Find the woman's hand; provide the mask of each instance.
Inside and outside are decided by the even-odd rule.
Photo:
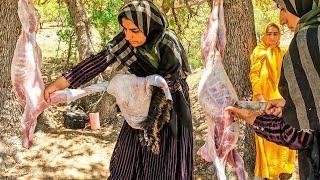
[[[51,102],[50,98],[50,94],[58,90],[64,89],[68,87],[69,87],[69,83],[66,79],[66,78],[62,76],[60,77],[55,81],[45,88],[44,93],[44,98],[47,103],[50,103]]]
[[[257,116],[261,115],[265,112],[263,111],[254,111],[249,109],[237,108],[232,106],[228,106],[225,110],[229,111],[231,113],[239,118],[244,120],[249,124],[253,125],[254,122]]]
[[[273,100],[267,101],[266,109],[265,110],[266,114],[272,115],[280,117],[282,116],[282,112],[285,104],[285,100],[283,99],[275,99],[277,100]]]
[[[57,87],[53,84],[55,83],[50,84],[48,87],[45,88],[44,93],[44,98],[47,103],[50,103],[51,102],[50,95],[52,93],[56,91],[57,91]]]

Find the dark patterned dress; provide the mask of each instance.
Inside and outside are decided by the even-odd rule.
[[[144,33],[147,38],[146,43],[140,47],[134,48],[126,41],[124,32],[119,33],[116,37],[107,44],[106,48],[96,55],[92,56],[81,62],[75,67],[63,75],[68,81],[71,88],[76,88],[90,80],[111,65],[115,66],[115,70],[134,74],[140,77],[145,77],[149,75],[158,74],[165,78],[170,88],[173,99],[173,108],[171,115],[170,123],[166,124],[160,131],[160,152],[157,156],[139,142],[139,135],[143,131],[134,129],[125,122],[124,123],[118,138],[110,163],[110,175],[109,179],[120,180],[138,179],[155,180],[181,180],[191,180],[193,177],[193,148],[192,125],[188,87],[185,79],[190,71],[186,54],[180,42],[174,33],[167,29],[167,21],[155,5],[148,1],[132,1],[122,8],[119,15],[119,24],[123,17],[132,20],[139,29]]]

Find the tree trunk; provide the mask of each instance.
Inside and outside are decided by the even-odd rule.
[[[17,143],[13,141],[21,140],[21,129],[20,120],[22,112],[19,104],[12,90],[11,81],[11,64],[17,40],[20,33],[21,27],[17,12],[18,6],[17,0],[2,0],[0,4],[0,60],[0,103],[0,146],[9,148],[0,148],[0,170],[3,164],[8,165],[5,160],[14,155],[17,148],[12,145]],[[21,141],[17,144],[21,145]]]
[[[252,93],[250,84],[249,79],[250,60],[249,59],[251,53],[256,45],[256,39],[255,34],[254,23],[253,8],[251,0],[225,0],[224,5],[226,26],[227,32],[227,45],[224,62],[225,67],[228,75],[235,88],[240,99],[247,98]],[[237,146],[244,160],[246,169],[249,175],[248,179],[253,179],[254,174],[255,154],[255,146],[254,133],[252,129],[244,123],[242,123],[240,135],[239,140]]]
[[[92,29],[90,21],[89,22],[87,11],[84,9],[83,4],[83,0],[64,0],[67,6],[75,27],[75,30],[77,38],[77,44],[79,56],[80,60],[83,60],[95,52],[94,51],[92,41]]]

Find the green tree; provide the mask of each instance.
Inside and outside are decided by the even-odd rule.
[[[273,0],[254,0],[253,3],[254,9],[255,27],[258,38],[260,38],[263,34],[265,30],[266,25],[271,22],[278,23],[279,25],[279,12],[277,8],[276,7],[275,3],[273,3]]]
[[[102,46],[106,44],[108,40],[109,40],[115,35],[120,32],[119,31],[119,25],[117,17],[119,9],[123,5],[123,1],[121,0],[94,0],[90,1],[87,1],[85,6],[88,11],[90,20],[93,26],[99,31],[101,38],[102,42]]]

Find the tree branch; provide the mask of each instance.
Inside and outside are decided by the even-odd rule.
[[[181,35],[182,30],[181,29],[181,25],[179,21],[176,13],[174,8],[170,9],[172,10],[172,14],[176,23],[179,35],[180,33]]]
[[[174,9],[186,8],[190,8],[194,6],[198,6],[208,1],[206,0],[202,0],[191,4],[187,3],[182,4],[174,6]]]

